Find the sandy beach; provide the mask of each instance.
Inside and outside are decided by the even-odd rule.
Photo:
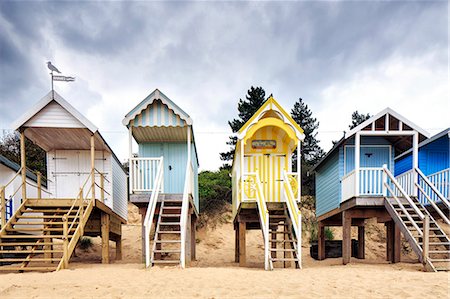
[[[141,259],[140,225],[131,210],[130,224],[123,226],[123,260],[114,262],[114,250],[111,250],[112,265],[101,265],[100,240],[94,238],[94,247],[87,252],[77,249],[77,256],[71,259],[70,269],[49,273],[0,274],[0,298],[77,298],[81,297],[94,298],[135,298],[139,297],[176,298],[300,298],[449,298],[450,294],[449,280],[450,276],[448,272],[432,273],[423,272],[421,264],[415,262],[412,255],[401,256],[404,262],[393,265],[383,261],[384,251],[384,243],[372,241],[379,238],[377,229],[372,229],[368,237],[367,256],[365,260],[352,259],[350,264],[343,266],[340,258],[315,261],[309,255],[309,248],[304,243],[303,254],[303,269],[276,269],[270,272],[263,270],[262,240],[260,231],[252,231],[248,233],[248,268],[240,268],[234,261],[234,238],[232,225],[228,223],[219,223],[213,227],[202,228],[198,233],[197,260],[192,266],[184,270],[174,267],[144,269]]]

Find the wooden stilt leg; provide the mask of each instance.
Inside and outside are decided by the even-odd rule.
[[[240,237],[239,230],[239,224],[237,223],[234,224],[235,236],[235,262],[238,263],[239,261],[239,235]]]
[[[345,265],[349,263],[350,262],[351,254],[351,216],[348,211],[343,211],[342,216],[342,221],[343,235],[342,246],[343,264]]]
[[[246,266],[246,223],[244,222],[239,222],[239,266],[244,267]]]
[[[386,229],[386,260],[390,262],[394,261],[393,260],[393,221],[390,221],[385,223]]]
[[[191,265],[191,242],[192,240],[191,235],[192,231],[191,230],[192,226],[190,225],[191,221],[191,217],[192,217],[190,212],[189,210],[186,223],[188,224],[186,228],[186,242],[185,247],[186,245],[185,255],[186,265],[189,266]]]
[[[325,258],[325,234],[324,232],[325,228],[322,222],[319,221],[318,224],[318,259],[320,260],[324,260]]]
[[[400,262],[401,250],[401,235],[400,230],[394,222],[393,225],[393,258],[392,262],[395,263]]]
[[[110,219],[109,214],[105,213],[101,213],[101,226],[102,246],[102,263],[105,264],[109,264],[110,260],[109,259],[109,237],[110,223]]]
[[[365,226],[358,226],[358,255],[357,255],[359,259],[365,259]]]
[[[196,259],[196,221],[197,221],[196,217],[192,217],[191,224],[191,258],[194,262]]]
[[[116,239],[115,244],[116,242],[116,260],[122,260],[122,243],[121,236],[120,236]]]

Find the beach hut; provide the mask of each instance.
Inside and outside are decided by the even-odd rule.
[[[253,229],[261,230],[263,234],[265,270],[270,270],[274,268],[274,264],[285,267],[294,266],[301,269],[301,216],[298,205],[301,193],[300,176],[300,159],[297,159],[296,172],[292,171],[292,156],[294,152],[300,157],[301,142],[304,138],[303,130],[280,105],[276,100],[270,97],[258,110],[241,128],[237,134],[237,141],[232,168],[232,201],[236,244],[235,251],[235,260],[242,266],[246,266],[246,231]]]
[[[0,228],[5,225],[22,203],[21,192],[16,192],[20,187],[22,180],[21,176],[16,174],[20,171],[20,165],[8,159],[4,156],[0,154]],[[46,183],[41,181],[40,174],[36,175],[29,170],[26,171],[26,184],[27,188],[26,192],[32,197],[37,197],[37,184],[40,184],[43,191],[43,196],[46,196]]]
[[[420,185],[423,189],[424,193],[419,193],[420,201],[427,202],[424,198],[425,194],[430,197],[433,201],[443,204],[438,194],[442,195],[445,199],[450,200],[450,128],[448,128],[430,138],[425,140],[419,144],[418,157],[418,168],[423,174],[433,185],[438,190],[433,190],[425,184]],[[411,194],[413,185],[412,178],[414,171],[412,168],[412,152],[408,151],[395,158],[395,175],[398,180],[407,183],[407,190]]]
[[[21,193],[22,203],[0,232],[0,252],[9,254],[0,258],[0,262],[11,262],[12,266],[0,267],[1,271],[33,271],[49,271],[66,268],[77,243],[83,235],[92,236],[102,236],[102,262],[109,263],[109,239],[116,242],[116,258],[121,259],[121,226],[127,220],[127,181],[126,174],[117,158],[94,125],[59,95],[52,90],[13,124],[14,129],[20,132],[21,167],[18,172],[22,179],[19,188]],[[49,193],[47,199],[43,195],[40,187],[34,195],[26,189],[25,137],[29,139],[46,151],[47,169],[46,179]]]
[[[385,223],[387,231],[387,259],[392,262],[398,262],[400,258],[401,232],[428,270],[440,270],[440,262],[448,258],[448,245],[450,241],[430,211],[426,209],[418,199],[418,194],[422,191],[417,186],[421,179],[419,174],[410,177],[415,186],[407,191],[407,185],[394,177],[395,167],[394,157],[410,151],[412,164],[416,170],[419,164],[419,143],[428,139],[428,133],[407,119],[391,109],[387,108],[354,128],[339,141],[334,146],[315,167],[316,177],[316,214],[319,224],[318,237],[319,259],[325,259],[325,241],[324,230],[325,226],[342,226],[343,230],[342,252],[344,265],[349,263],[351,254],[351,226],[358,226],[358,258],[364,258],[365,219],[376,218],[379,223]],[[442,213],[438,213],[444,221],[449,221]]]
[[[193,130],[193,122],[189,115],[160,91],[156,89],[151,93],[127,114],[123,120],[123,125],[127,127],[129,132],[129,181],[130,201],[138,207],[142,216],[143,256],[147,267],[157,264],[178,264],[183,268],[195,258],[195,226],[199,209],[198,186],[198,161]],[[134,141],[138,147],[137,155],[133,150]],[[152,231],[153,237],[149,238]]]

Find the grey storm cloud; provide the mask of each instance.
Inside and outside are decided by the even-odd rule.
[[[348,80],[357,73],[382,63],[392,57],[410,58],[421,57],[433,51],[438,53],[433,63],[447,65],[448,59],[448,3],[444,1],[385,1],[301,2],[287,1],[265,2],[55,2],[24,2],[2,1],[0,5],[0,127],[4,127],[21,114],[19,107],[28,107],[48,92],[50,86],[46,61],[52,61],[63,73],[77,77],[76,83],[68,87],[77,107],[88,109],[101,104],[109,105],[107,94],[129,92],[138,98],[128,99],[130,108],[156,87],[160,88],[168,94],[178,96],[177,103],[185,108],[184,98],[191,98],[196,103],[210,103],[191,106],[191,117],[220,127],[236,115],[236,101],[243,97],[250,86],[263,86],[268,94],[281,95],[280,101],[289,108],[300,96],[317,109],[327,105],[319,95],[327,86]],[[106,118],[103,122],[117,131],[120,126],[120,119],[127,111],[111,111],[116,119]]]

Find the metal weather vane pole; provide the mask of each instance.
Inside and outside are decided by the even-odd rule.
[[[49,61],[48,60],[47,65],[48,69],[50,69],[51,81],[52,99],[54,99],[54,81],[72,82],[75,81],[75,77],[59,75],[54,75],[53,72],[62,73]]]

